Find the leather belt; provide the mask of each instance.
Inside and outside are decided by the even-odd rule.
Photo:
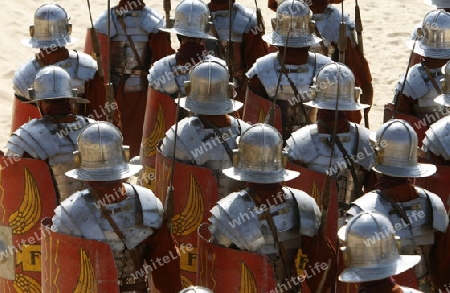
[[[130,69],[124,68],[116,67],[111,69],[111,72],[120,75],[130,75],[145,76],[147,75],[147,71],[138,69]]]
[[[147,288],[148,288],[146,283],[138,283],[134,284],[121,284],[120,287],[120,292],[135,291],[144,290],[146,290],[142,292],[147,292]]]

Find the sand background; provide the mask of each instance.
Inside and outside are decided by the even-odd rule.
[[[399,76],[405,72],[410,52],[404,43],[409,37],[415,25],[421,22],[426,13],[434,8],[424,4],[422,0],[371,1],[361,0],[358,3],[360,7],[363,25],[364,49],[373,76],[374,98],[373,107],[369,115],[370,127],[373,131],[382,124],[383,110],[383,105],[392,100],[393,90],[398,80]],[[13,98],[12,79],[14,73],[17,68],[31,58],[37,50],[22,45],[19,41],[29,37],[29,27],[32,23],[35,10],[41,5],[50,2],[38,0],[2,1],[0,12],[0,62],[1,66],[0,81],[0,149],[3,149],[10,135],[11,115]],[[83,51],[84,41],[86,30],[90,25],[89,13],[86,1],[67,0],[63,1],[54,0],[53,3],[57,3],[64,7],[69,14],[73,25],[73,31],[72,36],[80,40],[67,48]],[[267,8],[267,0],[257,2],[262,11],[266,25],[266,33],[271,31],[270,20],[275,13]],[[91,7],[93,20],[107,7],[107,1],[91,0]],[[164,14],[162,0],[146,1],[148,6]],[[345,0],[344,5],[344,11],[354,16],[355,0]],[[255,8],[255,0],[237,0],[237,2],[251,8]],[[175,6],[181,1],[173,0],[171,14],[173,18]],[[175,36],[172,37],[173,48],[178,48],[179,44]],[[118,1],[112,0],[110,5],[115,5]]]

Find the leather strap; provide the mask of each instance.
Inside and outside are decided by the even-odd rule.
[[[216,135],[216,137],[222,138],[220,142],[224,147],[231,162],[233,162],[233,152],[228,144],[226,140],[223,139],[223,134],[213,123],[203,116],[199,115],[197,116],[203,124],[209,127],[211,127]]]
[[[438,85],[435,79],[429,69],[425,64],[423,61],[421,64],[424,71],[427,75],[430,81],[435,89],[438,93],[438,94],[442,94],[441,88]]]
[[[361,194],[361,185],[359,181],[354,163],[352,159],[345,148],[340,140],[337,135],[331,135],[331,136],[334,140],[334,142],[337,146],[343,155],[347,166],[349,169],[353,178],[355,186],[355,197],[358,198]],[[321,120],[318,120],[317,123],[321,126],[325,128],[331,134],[333,134],[331,130],[325,122]],[[343,204],[342,208],[346,208],[348,209],[350,207],[344,207],[344,205]],[[344,203],[343,201],[342,204]]]
[[[266,208],[268,209],[264,209],[261,219],[266,220],[268,224],[274,239],[274,243],[276,244],[280,254],[283,266],[283,269],[286,276],[286,279],[291,280],[291,278],[296,278],[297,274],[287,262],[286,264],[287,258],[287,254],[283,242],[280,241],[278,237],[278,232],[274,221],[271,213],[270,212],[270,208]],[[259,196],[255,191],[248,187],[247,191],[250,196],[258,205],[262,205],[263,203]],[[300,288],[298,284],[294,284],[297,290],[297,292],[301,292]]]
[[[126,25],[123,19],[123,16],[116,13],[116,14],[118,21],[119,22],[130,45],[130,47],[132,50],[139,65],[140,66],[144,66],[144,65],[141,59],[133,41],[130,36],[126,33]]]
[[[309,124],[311,123],[308,115],[307,114],[305,106],[304,107],[302,96],[300,95],[298,90],[295,84],[289,76],[287,72],[288,72],[284,63],[281,57],[280,53],[278,53],[277,56],[279,63],[280,64],[282,69],[282,73],[286,76],[291,87],[293,89],[294,95],[296,99],[301,101],[300,106],[302,112],[308,125]],[[311,83],[312,85],[312,80]]]
[[[125,236],[111,216],[112,212],[106,208],[106,206],[102,204],[99,204],[102,214],[102,215],[108,222],[125,246],[125,250],[126,248],[130,253],[133,259],[136,268],[138,269],[142,266],[142,262],[141,261],[137,255],[134,249],[128,249],[126,244],[126,240]],[[90,189],[90,193],[100,202],[100,198],[94,190]],[[139,197],[139,195],[133,185],[129,184],[133,189],[137,197]]]

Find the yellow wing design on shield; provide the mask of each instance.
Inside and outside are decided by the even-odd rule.
[[[90,260],[85,251],[81,248],[80,253],[81,258],[80,263],[81,263],[80,270],[80,274],[78,282],[76,287],[72,293],[83,293],[87,292],[96,293],[97,291],[95,272],[93,268]]]
[[[196,230],[200,224],[203,218],[203,210],[204,208],[202,195],[200,186],[198,182],[192,174],[191,175],[190,179],[189,196],[188,201],[182,212],[178,214],[175,214],[172,218],[172,230],[175,235],[183,236],[188,235]]]
[[[15,279],[13,283],[14,289],[19,293],[40,293],[41,291],[41,287],[39,283],[39,282],[28,276],[23,274],[17,274]]]
[[[242,267],[241,280],[240,293],[257,293],[256,283],[254,277],[249,269],[244,262],[241,266]]]
[[[30,172],[25,168],[24,177],[25,175],[24,186],[25,184],[24,196],[18,210],[11,214],[8,220],[10,228],[12,227],[13,234],[23,234],[27,232],[35,226],[41,217],[41,211],[42,209],[38,187],[35,180]]]
[[[153,129],[150,135],[144,140],[143,145],[143,152],[144,156],[148,156],[150,157],[155,155],[156,153],[156,148],[159,141],[164,137],[165,133],[164,134],[165,122],[164,113],[161,104],[158,104],[158,107],[156,121]]]

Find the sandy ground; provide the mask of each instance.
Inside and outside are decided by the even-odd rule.
[[[409,38],[414,26],[422,21],[424,15],[433,8],[428,6],[420,0],[410,0],[406,1],[398,0],[388,1],[359,1],[364,29],[363,33],[365,53],[370,65],[373,78],[374,94],[374,104],[369,116],[371,129],[375,129],[382,124],[383,105],[392,100],[393,90],[401,74],[405,72],[410,52],[403,42]],[[33,23],[33,16],[35,11],[39,6],[49,2],[40,0],[26,1],[2,1],[0,12],[0,38],[1,42],[0,51],[0,62],[2,70],[0,77],[0,149],[4,148],[10,134],[10,126],[13,96],[12,83],[13,74],[18,67],[32,57],[37,50],[21,45],[20,40],[28,37],[29,25]],[[64,0],[54,0],[54,2],[62,5],[70,15],[73,26],[73,36],[79,39],[78,43],[72,44],[69,48],[83,51],[86,28],[90,27],[89,14],[86,1]],[[266,23],[267,33],[271,31],[269,20],[275,15],[272,11],[268,9],[266,0],[257,3],[262,10]],[[106,1],[91,0],[92,15],[95,20],[102,10],[106,10]],[[344,5],[344,11],[354,16],[354,0],[345,0]],[[163,13],[162,0],[146,1],[150,7],[155,8],[158,12]],[[255,8],[255,0],[236,0],[246,6]],[[180,1],[172,1],[172,17],[176,6]],[[178,48],[178,41],[173,37],[173,47]],[[111,5],[117,4],[113,0]]]

